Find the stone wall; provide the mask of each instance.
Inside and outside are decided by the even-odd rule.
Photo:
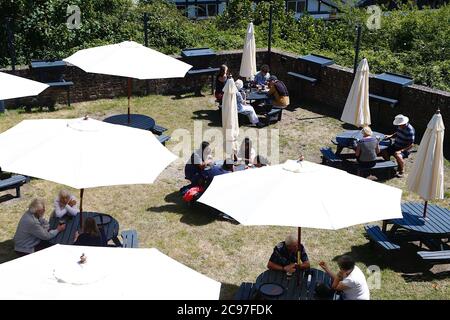
[[[341,113],[353,80],[352,70],[335,64],[322,68],[309,65],[297,59],[297,55],[287,53],[274,49],[271,58],[271,68],[277,76],[287,84],[291,95],[291,102],[293,106],[298,105],[300,101],[304,99],[317,103],[320,112],[334,116],[339,117]],[[444,152],[450,158],[450,93],[417,85],[401,88],[390,85],[385,85],[371,75],[370,80],[370,92],[376,94],[398,99],[399,103],[393,108],[386,104],[370,102],[373,127],[383,129],[387,132],[394,130],[392,122],[395,115],[401,113],[408,116],[416,129],[418,135],[417,142],[419,142],[428,122],[439,106],[447,129],[444,142]],[[73,81],[74,85],[71,89],[71,102],[77,102],[122,96],[126,96],[127,82],[125,78],[85,73],[77,67],[67,67],[65,79]],[[144,95],[149,93],[164,94],[172,94],[181,88],[187,88],[210,83],[210,76],[202,76],[177,79],[166,79],[142,81],[133,79],[133,94]],[[66,91],[62,89],[49,89],[36,98],[29,98],[7,101],[6,106],[11,107],[15,104],[24,105],[28,104],[41,105],[50,105],[56,102],[66,104]],[[240,69],[241,50],[220,52],[211,62],[211,66],[217,67],[225,63],[236,78]],[[319,80],[314,86],[287,76],[288,71],[293,71],[314,77]],[[28,67],[18,68],[15,74],[24,77],[34,79],[34,74]],[[257,61],[259,65],[267,62],[267,53],[265,49],[257,50]]]

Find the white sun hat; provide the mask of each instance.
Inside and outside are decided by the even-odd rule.
[[[409,122],[409,118],[408,117],[401,114],[400,114],[396,116],[393,122],[394,125],[397,126],[407,124]]]

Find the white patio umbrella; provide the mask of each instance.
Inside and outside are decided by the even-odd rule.
[[[164,300],[215,300],[219,298],[221,284],[193,270],[160,252],[156,248],[142,249],[56,245],[47,249],[4,263],[0,265],[0,282],[2,286],[0,293],[0,299],[25,299],[62,300],[71,299],[96,300],[101,299],[110,300],[141,299]],[[84,264],[79,264],[80,257],[83,253],[87,259]]]
[[[223,90],[224,94],[223,96],[222,117],[222,124],[224,140],[224,148],[227,156],[236,155],[238,150],[238,144],[237,140],[239,133],[239,127],[237,106],[237,102],[236,98],[237,88],[233,79],[229,78],[226,83]]]
[[[28,79],[12,75],[0,71],[0,100],[4,100],[17,98],[31,96],[36,96],[49,87],[47,84],[42,83]]]
[[[420,144],[413,166],[407,180],[408,189],[418,195],[425,200],[424,213],[424,217],[426,217],[427,204],[429,200],[438,199],[444,199],[444,168],[443,145],[445,127],[439,109],[429,122]]]
[[[84,189],[103,186],[130,184],[149,184],[153,182],[165,167],[177,158],[157,140],[154,136],[147,131],[108,123],[86,118],[78,119],[58,119],[24,120],[12,128],[0,134],[0,165],[4,170],[61,183],[74,188],[80,189],[80,211],[82,211],[82,198]]]
[[[240,69],[240,73],[239,73],[241,77],[249,78],[253,77],[256,73],[256,46],[255,41],[254,28],[253,23],[249,23],[246,34],[246,37],[244,45],[243,50]]]
[[[244,225],[266,225],[299,227],[299,244],[301,241],[301,227],[325,229],[337,229],[368,222],[402,217],[401,206],[401,190],[396,188],[362,178],[334,168],[305,161],[299,163],[289,159],[285,164],[281,164],[254,169],[250,169],[214,177],[212,183],[198,201],[222,211]]]
[[[369,68],[367,60],[364,58],[358,66],[354,80],[352,84],[351,89],[347,98],[341,118],[342,121],[360,127],[367,126],[371,124],[370,110],[369,105]]]
[[[187,72],[192,66],[181,61],[132,41],[125,41],[117,44],[108,45],[80,50],[74,54],[67,58],[63,59],[65,62],[78,67],[86,72],[126,77],[128,78],[128,118],[130,118],[131,77],[142,80],[149,79],[176,78],[184,77]]]

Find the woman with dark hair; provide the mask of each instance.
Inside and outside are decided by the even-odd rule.
[[[75,234],[74,245],[87,246],[106,246],[106,238],[102,230],[99,229],[94,218],[90,217],[84,221],[83,227],[83,231],[80,235],[77,231]]]
[[[217,100],[221,105],[222,103],[223,93],[223,89],[228,78],[228,67],[225,65],[221,65],[220,68],[219,73],[216,78],[215,87],[215,96]]]

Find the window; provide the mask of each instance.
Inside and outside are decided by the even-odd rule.
[[[292,11],[296,12],[296,1],[288,1],[287,4],[287,9],[288,11]]]
[[[296,13],[303,13],[306,7],[306,0],[302,1],[288,1],[287,4],[287,9],[288,11],[292,11]]]
[[[207,6],[208,12],[208,16],[216,16],[217,14],[217,8],[216,4],[208,4]]]
[[[297,1],[297,13],[303,13],[305,11],[306,7],[306,1]]]

